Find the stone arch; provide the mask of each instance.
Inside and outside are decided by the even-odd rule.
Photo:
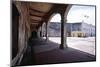
[[[49,19],[50,23],[49,23],[50,25],[51,21],[53,18],[56,19],[56,15],[58,19],[56,20],[58,21],[54,20],[53,24],[54,23],[56,23],[56,21],[58,24],[59,25],[61,22],[61,15],[60,13],[54,13],[53,15],[52,13],[50,20]],[[59,33],[61,32],[60,29],[59,29]],[[60,35],[58,34],[60,37],[61,35],[60,33]],[[61,24],[60,26],[59,28],[61,27]],[[60,22],[60,23],[58,23],[59,22]]]
[[[49,18],[48,23],[55,15],[59,14],[61,18],[61,14],[59,13],[52,13]]]
[[[68,15],[70,8],[71,10],[72,4],[68,4],[68,5],[65,10],[63,14],[62,12],[61,15],[62,19],[67,19],[67,15]]]
[[[50,37],[60,37],[61,35],[61,25],[62,24],[58,25],[60,24],[56,24],[60,27],[56,28],[58,27],[54,26],[55,28],[54,29],[50,29],[51,19],[52,21],[53,17],[54,19],[57,14],[59,18],[60,17],[58,20],[60,21],[58,21],[57,22],[57,23],[60,22],[61,23],[61,19],[61,14],[57,12],[58,13],[55,12],[51,14],[47,23],[48,23],[48,28],[49,26],[48,31],[48,39]],[[52,40],[52,38],[50,40],[54,42],[56,42]],[[61,44],[61,41],[59,41],[61,39],[58,40]],[[54,22],[51,23],[55,23],[56,21],[54,21]],[[58,30],[55,30],[56,29]]]

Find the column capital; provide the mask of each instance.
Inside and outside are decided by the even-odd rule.
[[[61,22],[67,22],[67,19],[61,19]]]

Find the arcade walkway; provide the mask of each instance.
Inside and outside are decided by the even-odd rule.
[[[32,2],[16,1],[16,0],[12,2],[12,40],[12,53],[11,66],[14,66],[19,65],[17,66],[24,65],[22,66],[30,65],[45,64],[62,63],[76,62],[80,62],[95,61],[95,56],[89,54],[72,48],[67,47],[66,42],[67,31],[66,28],[66,23],[68,22],[68,18],[67,18],[69,11],[73,4],[62,4],[50,3]],[[61,18],[60,23],[61,21],[61,44],[53,43],[55,42],[48,41],[48,35],[49,31],[48,31],[50,20],[57,14],[59,14]],[[46,37],[46,41],[45,39],[41,39],[41,37]]]
[[[95,56],[92,55],[78,50],[71,48],[67,47],[69,48],[61,49],[59,49],[59,44],[49,41],[45,41],[44,39],[32,39],[31,43],[29,43],[29,45],[25,54],[24,55],[24,56],[20,65],[30,65],[45,64],[51,64],[51,63],[53,64],[56,63],[54,64],[59,63],[68,63],[71,62],[69,63],[74,62],[83,62],[87,61],[85,62],[90,61],[95,61]]]

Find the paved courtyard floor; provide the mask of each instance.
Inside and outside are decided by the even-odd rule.
[[[39,38],[40,39],[32,39],[31,44],[31,45],[29,44],[25,53],[24,54],[23,58],[20,64],[21,66],[26,65],[33,65],[48,64],[53,64],[62,63],[66,63],[81,62],[85,62],[96,61],[96,56],[88,53],[88,52],[83,51],[81,51],[85,48],[82,48],[82,50],[74,49],[74,46],[77,45],[77,41],[80,42],[80,39],[82,42],[80,43],[81,45],[83,41],[87,41],[88,40],[82,39],[84,40],[77,38],[73,39],[75,38],[68,38],[69,40],[69,45],[71,45],[70,47],[63,49],[59,49],[60,44],[56,43],[51,41],[49,40],[45,41],[47,40],[43,39]],[[51,38],[49,38],[53,40],[53,39],[55,40],[56,39],[56,42],[58,41],[59,43],[60,38],[57,39],[57,38]],[[83,46],[82,45],[79,47],[78,45],[78,48],[82,47],[85,45],[83,43]],[[86,45],[85,47],[87,50],[88,51],[88,47],[91,47],[89,46],[87,47]],[[73,48],[71,47],[72,45],[73,47]],[[76,41],[76,44],[73,43],[75,43]],[[79,41],[77,40],[79,39]],[[92,42],[92,39],[91,40]]]
[[[80,37],[67,37],[67,43],[68,47],[69,47],[80,50],[81,51],[83,51],[93,55],[95,55],[95,49],[96,51],[95,45],[96,47],[95,41],[95,37],[88,37],[84,38]],[[59,37],[49,37],[49,40],[59,44],[61,43],[60,40],[62,39]]]

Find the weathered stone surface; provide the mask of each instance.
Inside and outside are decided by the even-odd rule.
[[[34,37],[38,37],[38,33],[40,35],[39,27],[43,24],[43,22],[49,23],[49,19],[50,20],[52,16],[50,16],[56,13],[59,13],[65,15],[62,13],[66,13],[64,12],[68,5],[67,3],[67,5],[63,4],[55,4],[49,3],[51,4],[44,3],[40,3],[32,2],[34,3],[29,2],[17,1],[13,1],[13,4],[17,7],[19,14],[19,18],[18,22],[19,20],[18,24],[19,22],[18,31],[18,52],[16,56],[16,58],[15,56],[12,62],[13,66],[16,62],[20,63],[20,62],[27,47],[27,45],[28,41],[31,36],[32,31],[33,32],[35,33],[33,33]],[[45,30],[46,33],[48,29],[47,28],[47,27],[44,28]],[[14,47],[14,44],[13,45]]]

